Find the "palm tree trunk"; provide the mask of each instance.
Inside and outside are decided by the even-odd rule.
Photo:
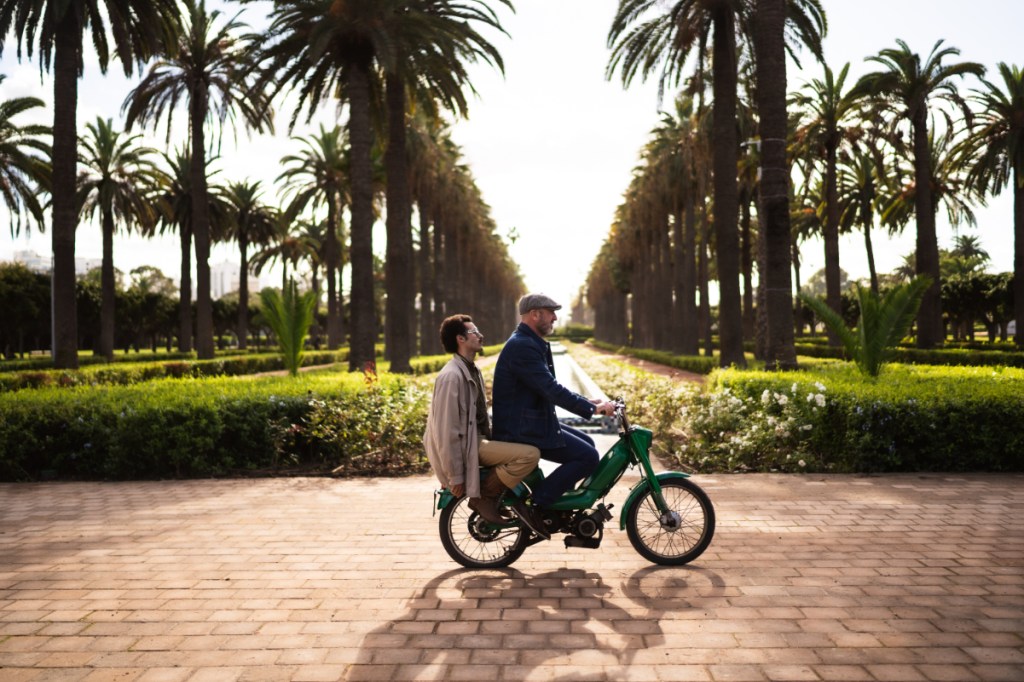
[[[192,322],[192,308],[191,304],[192,294],[191,265],[192,235],[191,226],[183,223],[179,228],[179,233],[181,248],[180,288],[179,315],[179,351],[183,353],[190,353],[193,347],[192,342],[193,331]]]
[[[799,246],[795,237],[791,238],[790,250],[793,270],[793,290],[798,293],[801,291],[801,287]],[[795,329],[797,336],[803,336],[804,330],[802,311],[803,305],[799,298],[794,298],[792,311]]]
[[[1014,317],[1016,324],[1014,339],[1017,347],[1024,347],[1024,293],[1024,192],[1019,165],[1014,170],[1013,177],[1014,199],[1014,233],[1015,237],[1014,252],[1014,282],[1013,286],[1014,304]]]
[[[741,267],[743,279],[742,300],[742,324],[744,339],[753,339],[755,326],[754,311],[754,299],[752,278],[753,270],[753,237],[751,227],[752,218],[750,209],[751,205],[751,196],[744,191],[740,211],[740,233],[741,255]]]
[[[248,242],[244,230],[240,230],[239,243],[240,257],[241,261],[240,266],[239,299],[237,321],[238,350],[247,350],[248,324],[248,303],[249,299],[248,280],[248,273],[249,269],[247,252]]]
[[[685,287],[684,274],[686,255],[684,240],[683,212],[677,208],[673,211],[672,240],[672,285],[671,289],[673,293],[671,323],[669,330],[669,349],[674,353],[683,353],[687,325],[690,321],[685,316]]]
[[[385,340],[392,373],[411,373],[410,356],[410,316],[412,287],[411,237],[411,198],[408,179],[408,162],[406,146],[405,99],[404,85],[397,75],[389,74],[386,78],[388,137],[385,159],[387,189],[386,198],[387,215],[386,224],[387,239],[385,277],[387,291]]]
[[[53,201],[52,236],[52,307],[53,357],[54,367],[60,369],[73,369],[78,367],[78,336],[76,303],[75,234],[77,223],[76,192],[77,134],[78,58],[81,48],[81,29],[75,17],[76,13],[69,8],[55,29],[53,149],[52,163]]]
[[[204,127],[207,111],[207,90],[201,87],[192,94],[190,102],[190,119],[192,151],[190,170],[192,189],[192,214],[196,256],[196,349],[198,359],[212,359],[215,354],[211,294],[211,278],[209,261],[211,245],[211,234],[208,191],[206,173],[206,157]]]
[[[942,343],[943,331],[938,247],[931,187],[931,167],[927,131],[927,112],[925,107],[920,107],[913,120],[915,184],[915,210],[917,223],[916,264],[916,274],[930,276],[933,282],[924,295],[919,311],[917,344],[919,348],[933,348]]]
[[[837,180],[837,150],[833,140],[826,149],[826,218],[824,226],[824,243],[826,294],[826,303],[837,314],[842,315],[842,307],[840,277],[839,238],[838,232],[839,214]],[[833,347],[841,346],[841,340],[831,327],[826,327],[828,344]]]
[[[716,235],[719,293],[719,312],[720,366],[727,367],[734,364],[740,367],[746,367],[743,344],[741,298],[739,283],[739,251],[737,223],[738,198],[737,169],[738,145],[736,123],[737,99],[737,69],[735,37],[735,17],[730,4],[717,5],[714,14],[713,61],[713,139],[715,148],[713,166],[714,223]]]
[[[864,223],[863,228],[865,243],[865,247],[869,270],[869,274],[871,290],[876,296],[879,294],[879,285],[873,250],[871,235],[871,226],[873,221],[869,219]]]
[[[327,318],[327,345],[329,350],[335,350],[345,342],[341,322],[343,312],[338,291],[340,279],[336,274],[341,261],[339,241],[337,237],[340,217],[338,197],[334,195],[334,191],[329,191],[328,206],[327,227],[325,237],[325,256],[328,309]]]
[[[418,206],[419,220],[419,239],[420,243],[419,266],[420,312],[419,353],[423,355],[431,354],[434,322],[433,317],[432,285],[430,279],[433,275],[431,256],[432,237],[430,231],[429,214],[422,200]]]
[[[713,354],[712,323],[711,317],[709,295],[709,258],[708,254],[711,226],[707,220],[706,206],[702,213],[702,235],[699,246],[698,269],[698,283],[700,295],[700,301],[698,317],[698,324],[704,343],[704,355],[710,358]]]
[[[348,79],[350,117],[348,124],[351,149],[351,168],[350,172],[352,196],[351,216],[351,258],[352,268],[350,302],[352,327],[349,360],[349,371],[359,371],[375,365],[375,343],[377,336],[374,302],[374,282],[372,236],[373,218],[373,197],[371,157],[372,135],[370,112],[369,62],[360,62],[352,65]]]
[[[697,311],[695,299],[697,277],[696,266],[697,249],[695,203],[692,199],[687,201],[683,226],[684,226],[682,270],[682,307],[683,329],[682,354],[695,355],[699,354],[699,330],[697,322]]]
[[[102,246],[101,281],[100,353],[109,362],[113,360],[114,349],[115,315],[115,280],[113,258],[114,221],[111,210],[105,208],[102,213]]]
[[[792,316],[793,296],[790,278],[791,231],[789,205],[790,172],[786,155],[787,122],[786,101],[786,73],[784,35],[785,0],[758,0],[756,12],[758,107],[761,119],[762,159],[762,176],[760,188],[760,198],[764,213],[765,294],[767,313],[766,367],[788,369],[797,367],[793,333]]]

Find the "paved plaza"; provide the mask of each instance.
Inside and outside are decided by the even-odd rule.
[[[636,554],[616,522],[599,550],[565,549],[560,539],[533,547],[509,570],[461,570],[442,550],[432,509],[433,478],[363,479],[296,478],[171,482],[0,484],[0,681],[103,680],[156,682],[258,680],[614,680],[926,680],[1022,682],[1024,676],[1024,475],[928,475],[893,476],[727,475],[696,477],[716,505],[718,529],[710,549],[690,567],[654,567]],[[610,499],[618,511],[628,486],[620,485]]]

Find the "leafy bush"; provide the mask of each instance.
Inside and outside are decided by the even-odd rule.
[[[625,399],[629,417],[632,422],[652,429],[656,433],[653,447],[655,454],[667,456],[677,451],[685,440],[680,416],[701,390],[700,385],[655,375],[613,359],[575,347],[570,347],[574,358],[578,363],[608,396]]]
[[[1006,368],[954,368],[896,365],[888,367],[885,381],[862,380],[851,366],[833,365],[810,371],[771,373],[722,369],[713,375],[708,391],[697,395],[680,416],[690,441],[676,453],[680,461],[703,469],[721,470],[861,472],[938,470],[945,471],[986,470],[1024,471],[1024,434],[1018,426],[1024,418],[1023,371]]]
[[[429,464],[424,453],[422,442],[430,393],[423,385],[409,382],[388,382],[370,381],[365,392],[358,401],[310,400],[311,411],[304,417],[301,436],[322,461],[340,462],[334,471],[347,475],[387,475],[428,470]]]
[[[386,375],[375,382],[377,388],[368,389],[362,375],[324,372],[294,380],[284,377],[188,379],[164,379],[125,386],[50,388],[0,395],[0,481],[45,478],[80,479],[117,479],[197,477],[297,464],[314,468],[333,468],[340,463],[331,457],[361,450],[362,440],[394,443],[386,469],[391,471],[423,468],[415,461],[425,419],[417,379]],[[331,414],[346,419],[349,414],[359,415],[360,429],[329,428]]]

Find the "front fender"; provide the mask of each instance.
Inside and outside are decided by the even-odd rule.
[[[650,487],[650,483],[648,479],[641,479],[631,490],[622,508],[620,516],[620,530],[624,530],[626,526],[626,516],[634,501]],[[690,478],[690,475],[682,472],[671,471],[657,474],[656,478],[659,482],[668,480],[684,478]]]

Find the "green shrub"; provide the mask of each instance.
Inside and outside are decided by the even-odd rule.
[[[708,391],[697,395],[681,416],[690,441],[676,453],[680,461],[702,469],[721,470],[863,472],[886,471],[1024,471],[1024,431],[1018,428],[1024,417],[1024,371],[1007,368],[954,368],[890,365],[883,381],[863,380],[850,365],[832,365],[804,371],[773,373],[721,369],[712,376]]]
[[[130,385],[41,389],[0,395],[0,481],[46,478],[79,479],[118,479],[200,477],[293,464],[330,469],[342,462],[328,458],[362,445],[331,441],[325,418],[309,419],[326,405],[334,415],[363,414],[361,431],[336,429],[335,436],[365,439],[378,432],[396,443],[395,456],[402,461],[388,466],[388,471],[407,469],[410,449],[418,447],[425,420],[415,379],[384,375],[370,396],[362,375],[325,372],[294,379],[284,377],[187,379],[163,379]]]

